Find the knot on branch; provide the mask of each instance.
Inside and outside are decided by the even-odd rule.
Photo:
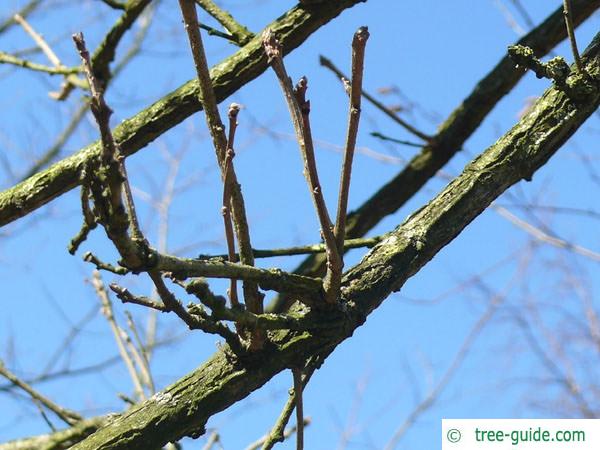
[[[526,46],[520,45],[508,46],[508,55],[517,63],[517,67],[521,66],[526,69],[530,69],[535,73],[537,78],[548,78],[554,80],[557,86],[561,87],[565,86],[567,77],[571,74],[571,69],[562,56],[558,56],[545,63],[539,60],[535,55],[533,50]]]
[[[282,58],[282,50],[281,45],[273,32],[269,27],[263,33],[262,38],[263,46],[268,59],[269,64],[273,59]]]

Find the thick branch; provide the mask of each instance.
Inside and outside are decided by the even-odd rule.
[[[347,307],[336,327],[319,333],[303,333],[283,332],[273,334],[273,346],[251,355],[242,362],[232,363],[221,350],[198,369],[142,404],[134,407],[73,448],[77,450],[138,449],[178,439],[185,435],[196,436],[204,432],[204,425],[209,417],[247,396],[285,368],[289,368],[309,357],[328,352],[353,333],[392,291],[398,291],[409,277],[415,274],[503,192],[523,179],[527,179],[549,159],[600,105],[600,34],[584,56],[585,70],[596,83],[589,87],[587,102],[575,104],[561,91],[554,87],[549,89],[513,129],[466,167],[462,174],[452,182],[434,199],[392,232],[343,277],[342,298]]]

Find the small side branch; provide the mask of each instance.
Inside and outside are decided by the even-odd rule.
[[[220,8],[211,0],[195,0],[198,5],[216,20],[229,32],[231,36],[230,40],[234,41],[238,46],[242,46],[246,44],[254,37],[254,33],[250,32],[247,28],[242,25],[235,20],[230,13]]]
[[[195,309],[195,314],[191,314],[173,294],[167,288],[158,271],[150,271],[149,274],[156,288],[158,294],[163,303],[162,305],[144,297],[138,297],[134,296],[125,289],[114,284],[110,286],[111,288],[123,302],[133,303],[158,310],[162,312],[173,312],[187,325],[190,330],[198,329],[207,333],[219,335],[223,338],[235,354],[242,354],[244,349],[237,335],[225,325],[211,318],[202,310]]]
[[[0,52],[0,64],[8,64],[13,65],[35,71],[43,72],[52,75],[66,75],[77,74],[82,70],[78,67],[72,67],[56,66],[52,67],[28,61],[28,60],[21,59],[4,52]]]
[[[92,284],[101,303],[102,307],[102,312],[109,324],[119,351],[121,358],[126,366],[133,384],[137,400],[141,400],[145,399],[145,394],[141,375],[138,371],[135,363],[131,355],[128,351],[126,346],[124,337],[125,333],[117,324],[112,307],[112,303],[106,290],[104,284],[98,271],[94,271],[92,279]]]
[[[55,414],[68,425],[74,425],[82,419],[80,415],[67,409],[63,408],[35,390],[28,384],[21,380],[14,374],[5,367],[4,363],[0,359],[0,375],[28,394],[32,399],[42,405]]]
[[[211,135],[222,177],[225,178],[225,164],[227,148],[227,140],[219,112],[199,29],[199,24],[194,0],[179,0],[180,7],[188,36],[199,83],[200,99],[204,107],[207,124]],[[231,198],[232,218],[237,239],[240,250],[240,263],[250,266],[254,265],[249,229],[245,209],[244,201],[235,172],[231,165]],[[243,289],[245,302],[249,310],[256,313],[260,313],[264,310],[262,302],[263,296],[254,283],[244,282]]]
[[[308,277],[285,272],[279,269],[263,269],[242,264],[236,264],[225,261],[211,261],[176,257],[171,255],[161,254],[155,254],[156,264],[154,269],[164,272],[171,272],[175,278],[183,279],[194,277],[233,278],[258,283],[263,289],[305,296],[319,296],[322,291],[322,279]]]
[[[304,450],[304,423],[303,400],[303,391],[302,374],[302,370],[298,368],[293,368],[292,371],[293,376],[294,392],[294,396],[296,401],[295,410],[296,408],[297,432],[296,436],[297,440],[296,450]]]
[[[361,108],[362,86],[365,47],[369,34],[367,27],[361,27],[355,34],[352,43],[352,77],[349,94],[350,98],[350,107],[346,140],[339,191],[337,212],[335,230],[335,235],[338,252],[343,255],[345,236],[345,226],[353,157],[356,144]]]
[[[362,94],[371,104],[381,111],[406,130],[415,136],[427,143],[432,142],[433,138],[417,129],[401,118],[393,111],[367,92],[363,91]],[[342,81],[347,79],[344,73],[334,65],[332,61],[324,56],[319,57],[320,64],[330,70]]]
[[[563,12],[568,35],[572,51],[577,69],[580,73],[583,73],[583,66],[577,45],[572,17],[572,0],[563,0]]]
[[[548,78],[554,80],[558,86],[565,87],[566,80],[570,73],[570,69],[564,58],[558,56],[551,59],[548,63],[544,63],[537,58],[531,48],[521,45],[508,46],[508,54],[516,63],[526,69],[530,69],[536,74],[537,78]]]
[[[326,250],[325,244],[314,244],[310,245],[275,249],[251,249],[255,258],[265,258],[286,256],[314,254],[324,253]],[[371,248],[381,241],[383,239],[382,235],[370,238],[364,238],[348,239],[344,241],[343,250],[345,251],[356,248]],[[228,255],[199,255],[197,259],[204,260],[223,260],[228,258]]]
[[[233,147],[234,143],[235,133],[237,126],[237,117],[240,107],[236,104],[231,104],[228,112],[229,124],[229,133],[227,142],[223,184],[224,184],[222,204],[222,212],[228,251],[228,260],[233,263],[237,262],[237,256],[235,250],[234,233],[230,210],[231,208],[233,175],[234,171],[233,166],[233,159],[235,155]],[[239,302],[237,294],[237,283],[236,279],[231,279],[229,291],[229,295],[232,306],[238,306]]]
[[[261,450],[271,450],[276,443],[285,441],[283,440],[290,435],[284,432],[286,426],[296,406],[296,398],[297,392],[302,392],[306,386],[311,377],[314,372],[315,368],[310,367],[305,370],[305,374],[301,378],[300,389],[296,390],[295,388],[290,392],[290,396],[287,401],[276,423],[270,432],[260,442],[262,441],[262,445]],[[260,446],[251,445],[247,450],[252,449],[256,449]],[[306,425],[308,422],[303,420],[301,424]]]
[[[99,220],[105,228],[108,235],[115,245],[128,267],[138,268],[145,266],[145,258],[141,251],[142,247],[146,245],[140,230],[124,163],[124,159],[120,153],[111,131],[109,122],[112,111],[106,103],[103,94],[103,88],[95,77],[89,53],[86,47],[83,34],[79,33],[72,36],[81,57],[92,95],[90,102],[90,107],[100,130],[102,146],[100,169],[95,177],[90,177],[89,183],[96,210],[99,214]],[[127,230],[132,226],[133,241],[129,236]],[[123,205],[122,195],[124,190],[126,206]]]
[[[278,79],[287,103],[304,163],[304,173],[308,183],[321,228],[321,232],[326,246],[327,262],[327,272],[324,283],[325,297],[328,303],[335,302],[339,293],[339,286],[336,287],[335,280],[341,277],[342,260],[338,250],[333,228],[322,193],[317,171],[309,119],[310,103],[305,97],[307,86],[307,81],[305,77],[300,80],[295,89],[293,88],[283,62],[281,45],[269,28],[263,33],[263,44],[268,60]]]
[[[150,4],[151,0],[128,0],[123,6],[123,12],[112,27],[105,36],[103,40],[99,45],[91,58],[95,76],[98,78],[102,87],[106,86],[111,78],[110,65],[115,56],[117,46],[125,34],[132,26],[135,21],[142,13],[146,7]],[[116,1],[111,3],[117,4]]]

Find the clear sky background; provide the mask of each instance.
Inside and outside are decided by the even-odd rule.
[[[445,379],[433,405],[418,416],[395,449],[439,448],[441,418],[580,417],[576,404],[563,390],[561,381],[572,374],[595,411],[600,411],[599,393],[593,389],[600,367],[590,320],[597,308],[598,258],[544,244],[513,224],[499,209],[486,211],[396,294],[390,296],[353,337],[339,347],[313,377],[305,393],[305,413],[313,419],[306,436],[307,449],[382,449],[415,409]],[[343,13],[285,59],[291,77],[308,76],[312,123],[323,187],[330,209],[334,209],[347,115],[347,99],[336,78],[318,63],[322,53],[348,73],[351,36],[360,25],[369,26],[364,88],[388,105],[402,104],[401,116],[430,135],[503,55],[528,25],[510,0],[401,1],[370,0]],[[58,402],[87,416],[122,410],[123,404],[116,394],[133,390],[89,281],[93,268],[80,258],[89,249],[108,262],[116,257],[101,230],[96,230],[74,258],[65,248],[80,227],[79,192],[73,191],[0,231],[0,281],[2,288],[0,323],[0,358],[23,379],[101,364],[101,370],[56,377],[35,387]],[[269,71],[234,94],[222,106],[222,113],[232,100],[245,106],[240,114],[236,168],[245,195],[254,247],[270,248],[319,242],[319,233],[287,110],[274,75]],[[156,244],[160,219],[150,200],[159,200],[174,159],[180,160],[168,231],[168,251],[188,256],[223,253],[225,245],[220,216],[220,181],[203,118],[198,113],[127,160],[145,233]],[[520,183],[495,204],[546,232],[593,251],[600,251],[598,235],[598,143],[600,120],[595,115],[529,183]],[[58,89],[61,79],[0,65],[0,189],[13,186],[62,131],[82,98],[81,92],[74,92],[66,102],[51,101],[46,93]],[[187,40],[174,2],[162,1],[156,10],[142,51],[113,82],[106,96],[116,125],[194,76]],[[369,135],[373,130],[399,139],[416,140],[365,102],[350,195],[350,210],[359,206],[397,173],[419,149],[383,142]],[[451,163],[399,212],[385,219],[369,235],[387,232],[430,199],[473,158],[506,132],[517,120],[527,103],[550,85],[528,74],[507,98],[503,99]],[[119,15],[99,1],[49,0],[29,21],[43,34],[66,65],[79,64],[69,36],[82,30],[92,50]],[[285,371],[243,402],[212,418],[207,426],[220,432],[225,449],[242,449],[270,429],[287,397],[292,375]],[[171,317],[159,317],[158,339],[168,342],[157,350],[151,366],[160,389],[200,365],[215,349],[216,337],[187,332],[183,324]],[[0,380],[0,441],[49,431],[35,407]],[[231,0],[218,2],[256,33],[295,3],[290,0]],[[64,158],[98,138],[94,123],[88,116],[60,152]],[[34,47],[31,40],[18,26],[0,35],[0,50],[8,52]],[[531,0],[523,3],[536,26],[561,4],[559,0]],[[235,47],[220,39],[204,35],[211,65],[236,51]],[[118,281],[137,294],[151,293],[144,277],[119,279],[105,273],[105,282]],[[600,27],[600,17],[595,15],[576,31],[583,50]],[[130,310],[143,330],[148,311],[114,302],[119,321],[124,324],[123,311]],[[300,257],[258,261],[261,266],[293,270]],[[0,4],[0,21],[23,5],[25,1],[5,0]],[[357,262],[365,251],[356,249],[348,255],[347,267]],[[131,43],[136,26],[119,47],[118,60]],[[554,52],[573,60],[567,45],[562,44]],[[200,442],[184,441],[184,448],[201,448]],[[224,293],[226,283],[216,283],[213,288]],[[46,64],[41,54],[27,57]],[[290,441],[279,448],[294,448]],[[498,306],[490,316],[492,301]]]

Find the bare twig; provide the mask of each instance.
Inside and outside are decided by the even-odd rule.
[[[573,252],[595,261],[600,261],[600,253],[591,250],[576,244],[571,243],[558,237],[550,235],[550,234],[519,218],[513,214],[507,209],[501,206],[492,205],[492,209],[500,215],[538,240],[558,248],[562,248]]]
[[[199,83],[201,101],[204,107],[208,127],[212,137],[219,164],[223,178],[225,174],[225,163],[227,147],[227,141],[220,117],[201,38],[196,10],[193,0],[179,0],[180,5],[191,47]],[[240,251],[240,263],[252,266],[254,262],[244,202],[235,172],[232,167],[231,174],[231,182],[232,190],[231,195],[232,217]],[[263,311],[262,296],[258,291],[256,284],[247,282],[243,284],[244,297],[248,310],[259,314]]]
[[[303,331],[321,329],[331,329],[335,322],[331,321],[319,322],[311,315],[285,314],[255,314],[240,308],[227,308],[223,297],[214,295],[208,288],[208,286],[204,280],[197,279],[187,283],[177,282],[187,293],[195,296],[206,306],[210,309],[210,319],[214,321],[228,321],[233,322],[251,330],[290,330]],[[153,309],[162,312],[168,312],[172,311],[171,307],[157,302],[147,297],[134,295],[124,288],[114,283],[109,287],[123,303],[131,303]],[[199,328],[194,320],[198,318],[205,318],[207,312],[199,305],[190,305],[185,313],[194,317],[186,317],[186,321],[193,328]],[[175,298],[167,301],[170,305],[174,300],[179,303]]]
[[[126,289],[114,283],[109,285],[110,288],[117,296],[123,303],[130,303],[135,304],[163,312],[169,312],[169,308],[163,304],[153,300],[152,298],[140,296],[135,296]]]
[[[228,12],[220,8],[211,0],[195,0],[197,4],[220,23],[230,34],[229,40],[235,42],[238,46],[242,46],[249,42],[255,35],[245,27],[237,22]]]
[[[129,269],[121,266],[114,266],[110,264],[106,263],[102,261],[96,256],[90,252],[86,252],[83,256],[83,260],[92,264],[94,264],[97,270],[103,270],[120,275],[124,275],[129,273]]]
[[[326,252],[325,244],[314,244],[312,245],[300,246],[287,248],[275,249],[252,249],[255,258],[265,258],[296,255],[315,254]],[[365,238],[349,239],[344,241],[343,249],[346,250],[357,248],[371,248],[381,241],[384,237],[380,236],[376,236],[371,238]],[[197,259],[206,260],[221,260],[226,259],[229,255],[199,255]]]
[[[232,190],[233,159],[235,155],[233,146],[237,124],[237,116],[239,112],[239,105],[234,103],[230,105],[228,113],[229,123],[229,133],[227,141],[223,182],[224,186],[222,204],[222,209],[228,252],[228,260],[233,263],[237,262],[237,256],[235,250],[234,234],[230,210],[231,210],[231,194]],[[232,278],[230,284],[229,295],[232,306],[238,306],[239,302],[237,294],[237,280]]]
[[[29,35],[46,56],[50,62],[54,65],[56,69],[63,70],[67,69],[62,63],[58,57],[40,34],[36,32],[33,28],[23,17],[18,14],[14,14],[14,19]],[[65,83],[71,87],[76,86],[86,90],[88,87],[86,83],[74,74],[65,74]],[[54,93],[50,93],[50,96],[56,99],[63,99]]]
[[[212,450],[213,446],[218,443],[220,443],[220,437],[219,433],[215,430],[215,431],[211,432],[205,444],[202,448],[202,450]],[[222,450],[222,445],[221,448]]]
[[[296,402],[296,421],[297,434],[296,432],[297,441],[296,450],[304,450],[304,424],[303,401],[303,393],[302,370],[298,368],[292,368],[294,391],[294,395]]]
[[[4,32],[13,25],[17,23],[15,19],[15,15],[25,18],[35,11],[42,2],[42,0],[31,0],[26,4],[15,14],[3,21],[0,25],[0,34]]]
[[[86,47],[83,34],[79,33],[72,36],[81,57],[92,95],[90,102],[90,107],[100,130],[102,145],[101,166],[106,173],[91,183],[91,191],[96,203],[104,203],[104,217],[100,218],[110,238],[127,264],[134,267],[140,267],[144,265],[143,255],[140,254],[140,245],[145,244],[139,225],[123,158],[115,141],[110,128],[109,122],[112,111],[106,103],[103,94],[103,88],[95,77],[89,53]],[[124,214],[122,195],[125,191],[125,199],[127,214]],[[132,227],[133,240],[130,239],[127,233],[128,226]],[[103,186],[98,186],[98,182]],[[105,188],[109,192],[104,192]]]
[[[290,395],[281,413],[274,426],[268,434],[255,443],[247,447],[246,450],[255,450],[259,448],[262,450],[271,450],[277,442],[282,442],[293,433],[293,429],[288,432],[284,431],[287,424],[296,406],[296,393],[302,391],[306,386],[315,369],[311,367],[304,370],[304,374],[301,378],[301,389],[297,391],[294,389],[290,391]],[[303,420],[302,425],[307,425],[309,422]]]
[[[248,266],[241,264],[233,264],[226,261],[208,261],[176,257],[171,255],[161,254],[156,254],[156,270],[163,272],[171,272],[181,279],[194,277],[235,278],[260,284],[261,288],[268,290],[283,291],[303,295],[316,296],[321,292],[321,279],[301,276],[285,272],[279,269],[263,269],[252,266]]]
[[[74,425],[82,419],[80,415],[74,412],[64,408],[58,405],[46,397],[35,390],[28,384],[21,380],[6,368],[2,360],[0,360],[0,375],[25,392],[36,402],[42,405],[57,415],[62,420],[69,425]]]
[[[51,63],[56,67],[62,67],[62,63],[58,57],[40,34],[35,31],[31,26],[23,17],[18,14],[14,14],[14,19],[30,36],[46,56]]]
[[[338,203],[336,220],[335,225],[335,235],[338,251],[342,256],[344,250],[345,230],[345,226],[353,157],[356,144],[360,115],[362,91],[362,85],[364,62],[364,56],[365,48],[369,33],[367,27],[361,27],[355,34],[352,43],[352,77],[349,95],[350,97],[350,110],[349,114],[348,125],[340,185],[338,196]]]
[[[209,36],[215,36],[220,37],[237,44],[236,38],[230,34],[225,32],[222,32],[214,28],[209,26],[202,23],[199,24],[200,28],[205,30],[207,31]]]
[[[402,119],[393,111],[380,102],[374,97],[363,90],[362,94],[369,102],[409,132],[419,138],[428,143],[432,141],[432,137],[420,131]],[[330,70],[341,80],[347,79],[343,72],[335,66],[331,60],[321,55],[319,58],[320,64]]]
[[[572,17],[572,4],[571,0],[563,0],[563,13],[565,18],[565,22],[570,43],[572,52],[574,56],[575,63],[579,73],[583,73],[583,66],[578,49],[575,34],[573,22]]]
[[[102,312],[106,319],[113,333],[121,358],[124,362],[134,386],[135,393],[138,400],[143,400],[145,396],[142,379],[131,356],[127,350],[124,340],[124,331],[118,325],[115,319],[111,301],[105,288],[99,272],[95,270],[92,277],[92,284],[99,299],[102,305]]]
[[[32,62],[27,60],[21,59],[7,53],[0,51],[0,64],[8,64],[32,70],[46,73],[52,75],[68,75],[80,73],[81,68],[75,67],[56,66],[52,67]]]
[[[158,294],[167,310],[175,313],[179,318],[183,320],[190,329],[199,329],[205,332],[213,334],[217,334],[223,337],[234,353],[241,354],[244,350],[237,335],[226,326],[218,322],[213,321],[207,315],[191,315],[181,303],[167,288],[158,271],[153,270],[148,272],[156,288]]]
[[[105,102],[103,94],[102,88],[96,79],[91,62],[89,53],[86,47],[85,41],[82,33],[73,34],[73,40],[75,44],[83,63],[83,68],[89,83],[92,96],[91,105],[91,109],[100,129],[102,141],[102,156],[104,161],[115,159],[119,156],[117,147],[110,129],[109,121],[112,111]]]
[[[134,337],[137,347],[132,345],[134,350],[135,350],[134,355],[140,355],[138,365],[146,386],[152,395],[156,390],[150,368],[148,354],[145,346],[142,342],[136,326],[132,316],[127,310],[125,314],[127,318],[127,323]]]
[[[371,132],[370,135],[383,141],[393,142],[394,143],[407,146],[419,148],[422,148],[426,145],[409,141],[405,140],[398,139],[388,136],[385,135],[379,132]]]
[[[302,78],[295,89],[292,86],[283,63],[281,46],[271,30],[267,28],[263,35],[263,44],[270,64],[278,78],[289,109],[304,163],[304,173],[306,177],[320,224],[323,238],[326,246],[327,262],[327,272],[324,283],[325,294],[327,302],[331,303],[335,302],[339,293],[339,282],[335,283],[341,276],[342,265],[332,225],[325,202],[318,177],[309,120],[310,104],[305,97],[307,86],[306,78]]]

